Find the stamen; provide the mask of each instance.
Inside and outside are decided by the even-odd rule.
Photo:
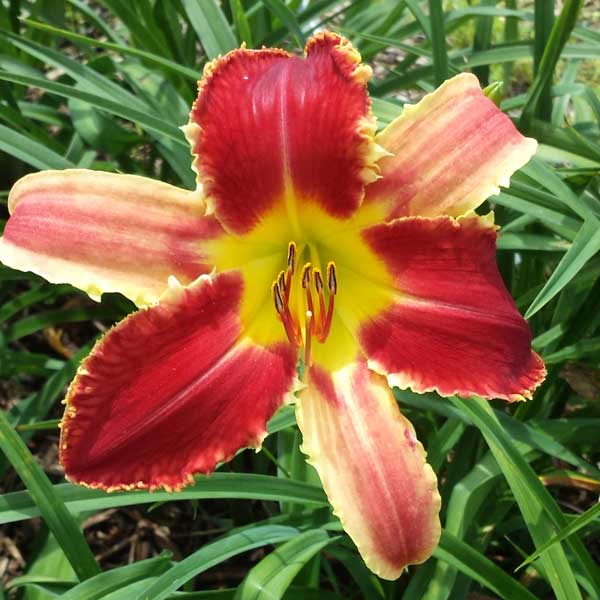
[[[290,241],[288,245],[288,249],[287,264],[288,268],[291,269],[292,274],[295,270],[296,258],[296,245],[294,241]]]
[[[319,307],[319,311],[318,318],[315,324],[316,333],[319,340],[321,339],[322,327],[325,321],[326,316],[326,312],[324,294],[324,287],[321,272],[318,268],[313,270],[315,282],[315,287],[318,295]]]
[[[272,286],[272,291],[275,307],[277,312],[281,315],[284,311],[284,305],[282,297],[281,298],[280,288],[277,282],[274,282]]]
[[[331,261],[328,263],[327,267],[328,283],[328,287],[331,293],[335,295],[337,292],[337,285],[336,270],[335,263]]]
[[[311,314],[311,318],[314,314],[314,308],[311,290],[310,288],[311,276],[311,271],[312,267],[311,263],[306,263],[303,268],[301,279],[303,288],[305,292],[307,300],[307,306],[308,310]]]
[[[278,284],[281,290],[285,293],[287,289],[285,279],[285,272],[281,271],[278,277]]]
[[[299,346],[301,344],[288,307],[283,301],[278,283],[274,281],[272,289],[275,307],[279,315],[285,330],[287,337],[290,342]]]
[[[291,285],[291,280],[293,275],[295,271],[296,259],[296,245],[294,241],[290,241],[288,245],[287,266],[287,270],[285,280],[285,284],[284,291],[286,302],[286,304],[289,300]]]
[[[305,347],[304,358],[305,368],[310,367],[311,365],[311,346],[312,338],[313,318],[313,314],[311,310],[307,310],[305,316],[306,316],[305,329],[305,341],[304,343]]]
[[[289,342],[299,347],[304,344],[304,359],[307,366],[311,365],[311,351],[313,334],[321,344],[326,340],[330,332],[333,317],[335,298],[337,291],[337,278],[335,262],[328,262],[326,272],[327,278],[328,298],[327,309],[325,301],[324,278],[320,269],[313,269],[311,263],[305,263],[298,279],[302,286],[306,297],[305,330],[303,335],[300,315],[292,314],[290,310],[290,297],[293,278],[297,264],[297,250],[296,245],[292,240],[288,246],[287,265],[285,271],[280,271],[272,286],[272,294],[276,311],[284,327]],[[318,312],[316,312],[312,294],[313,273],[315,290],[318,296]]]
[[[324,342],[327,338],[329,334],[333,317],[334,301],[337,290],[337,281],[335,263],[329,262],[327,266],[327,276],[329,292],[329,299],[327,313],[321,332],[319,341]]]
[[[310,285],[311,275],[312,264],[309,262],[304,265],[302,272],[301,279],[303,288],[305,289]]]
[[[315,282],[315,286],[317,293],[321,293],[323,289],[323,283],[322,276],[320,270],[315,268],[313,272],[314,274]]]

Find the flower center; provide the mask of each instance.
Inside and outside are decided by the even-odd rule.
[[[272,285],[273,300],[278,317],[282,323],[289,341],[299,347],[304,344],[304,360],[306,367],[311,365],[311,346],[313,337],[320,343],[324,343],[329,335],[332,321],[335,297],[337,290],[337,281],[335,263],[331,261],[327,264],[326,277],[328,292],[328,300],[326,304],[323,277],[320,269],[312,267],[311,262],[306,262],[303,266],[298,280],[302,287],[305,301],[299,305],[307,307],[303,316],[297,311],[290,310],[290,298],[298,264],[297,249],[296,245],[293,241],[288,244],[287,266],[285,270],[280,272],[277,278]],[[316,305],[313,299],[313,288],[316,293],[317,299]]]

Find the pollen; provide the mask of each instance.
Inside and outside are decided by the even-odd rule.
[[[280,272],[272,285],[272,296],[277,315],[283,326],[289,341],[300,349],[304,345],[304,363],[309,367],[311,363],[311,350],[313,338],[320,343],[325,343],[330,333],[338,284],[335,263],[331,261],[327,263],[326,278],[327,285],[325,289],[323,274],[320,269],[314,268],[311,262],[304,263],[302,269],[298,269],[298,256],[296,243],[292,241],[288,246],[286,270]],[[299,301],[292,305],[292,289],[296,286],[301,289]]]

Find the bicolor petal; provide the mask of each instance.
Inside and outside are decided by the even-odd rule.
[[[478,395],[488,398],[501,398],[511,401],[529,398],[546,375],[542,360],[531,348],[531,332],[503,283],[495,261],[496,230],[491,219],[473,216],[457,220],[446,217],[431,219],[417,217],[398,219],[388,224],[375,226],[362,232],[364,239],[386,265],[393,278],[396,294],[394,302],[376,316],[364,321],[359,332],[360,342],[369,359],[369,366],[388,376],[389,383],[403,388],[410,387],[418,393],[435,390],[442,395]]]
[[[255,227],[267,213],[284,210],[292,224],[298,219],[299,203],[308,202],[318,205],[329,215],[345,218],[353,214],[363,200],[365,184],[374,180],[378,171],[375,163],[382,154],[373,141],[375,126],[366,87],[372,69],[360,63],[360,56],[345,38],[326,32],[311,38],[306,47],[306,58],[302,59],[278,49],[248,50],[242,47],[208,64],[185,131],[195,157],[194,164],[205,193],[221,222],[231,232],[246,233]]]
[[[464,73],[449,80],[414,106],[406,105],[403,113],[376,137],[376,142],[394,155],[379,161],[383,178],[368,187],[366,201],[385,203],[390,218],[405,216],[436,216],[441,215],[460,216],[477,207],[491,195],[499,193],[499,186],[508,186],[511,174],[527,163],[536,150],[537,142],[520,134],[508,117],[499,110],[495,104],[484,95],[475,76]]]
[[[35,272],[53,283],[70,283],[82,289],[97,301],[103,292],[121,292],[139,305],[153,303],[166,288],[168,277],[173,275],[186,284],[192,282],[201,274],[212,270],[203,252],[203,241],[221,236],[222,229],[216,218],[205,216],[205,205],[198,195],[149,178],[83,170],[46,171],[25,176],[12,188],[9,198],[10,217],[0,241],[0,261],[13,268]]]
[[[423,447],[417,440],[412,425],[400,412],[385,378],[368,370],[363,360],[332,373],[315,366],[309,370],[306,390],[302,392],[296,406],[297,419],[303,435],[302,449],[317,470],[328,497],[345,530],[354,541],[367,565],[373,572],[386,579],[397,579],[407,565],[421,563],[429,557],[437,545],[440,534],[439,512],[440,501],[435,474],[426,462]]]
[[[213,276],[203,275],[187,289],[174,282],[157,305],[138,311],[121,322],[102,339],[83,363],[68,391],[60,445],[60,456],[67,477],[73,482],[107,490],[145,488],[177,489],[192,481],[194,473],[209,473],[220,462],[229,460],[240,447],[260,445],[266,433],[266,423],[290,392],[296,377],[296,350],[286,343],[263,347],[254,344],[244,335],[239,314],[243,283],[240,273],[232,272]]]

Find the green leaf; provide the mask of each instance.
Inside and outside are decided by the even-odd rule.
[[[121,316],[111,308],[99,304],[88,307],[56,309],[44,312],[38,312],[10,324],[5,330],[5,334],[7,341],[14,341],[48,327],[59,323],[78,322],[82,322],[95,319],[106,319],[114,321]]]
[[[434,556],[453,566],[505,600],[536,600],[537,597],[481,553],[476,550],[447,531],[443,530],[438,548],[434,552]]]
[[[0,323],[2,323],[21,311],[30,307],[35,304],[42,302],[51,298],[54,299],[63,295],[73,292],[73,288],[67,285],[59,286],[43,283],[33,287],[27,291],[12,297],[11,300],[0,306]]]
[[[237,36],[241,43],[246,43],[247,47],[252,48],[254,47],[252,31],[247,17],[241,2],[241,0],[229,0],[231,11],[237,31]]]
[[[406,0],[406,4],[413,15],[419,24],[422,30],[425,35],[431,42],[432,38],[431,23],[429,17],[425,14],[417,0]]]
[[[549,40],[554,22],[554,10],[555,0],[535,0],[534,5],[534,75],[539,75],[542,58]],[[535,110],[535,116],[546,121],[550,120],[552,109],[552,101],[550,92],[551,82],[549,79],[541,92],[538,104]]]
[[[554,23],[552,30],[545,46],[533,84],[528,93],[528,99],[521,115],[520,126],[524,131],[528,130],[534,117],[540,113],[538,107],[543,98],[547,97],[556,65],[560,57],[564,47],[576,23],[578,13],[582,5],[583,0],[565,0],[560,14]],[[543,0],[537,0],[540,6],[548,4]],[[543,113],[549,118],[551,114],[547,114],[546,106]]]
[[[133,40],[136,45],[140,45],[157,54],[170,54],[169,49],[163,34],[162,30],[149,16],[144,10],[145,0],[136,0],[135,4],[125,0],[101,0],[102,3],[123,22],[129,31]]]
[[[600,503],[597,503],[582,514],[577,516],[569,525],[565,527],[553,538],[541,546],[524,561],[515,569],[518,570],[537,559],[540,555],[548,550],[553,545],[563,541],[600,517]]]
[[[49,149],[45,146],[26,136],[0,124],[0,150],[40,170],[73,168],[75,165],[64,157]]]
[[[299,24],[293,12],[280,0],[261,0],[262,4],[266,6],[284,25],[289,31],[295,40],[298,47],[303,48],[306,41]]]
[[[138,581],[163,574],[170,566],[171,553],[164,553],[159,556],[137,562],[101,573],[77,585],[61,596],[61,600],[102,600],[106,595]]]
[[[26,590],[23,595],[25,600],[48,600],[49,594],[46,590],[49,586],[53,591],[61,592],[78,583],[77,577],[65,554],[54,536],[46,530],[37,537],[45,537],[42,548],[33,558],[29,564],[26,575],[20,578],[16,578],[16,587],[26,586]],[[11,587],[15,586],[15,579],[10,582]],[[41,589],[44,585],[46,589]]]
[[[31,423],[17,426],[15,428],[18,432],[31,431],[58,430],[60,422],[60,419],[52,419],[50,420],[40,421],[35,423]]]
[[[108,42],[98,39],[85,36],[63,29],[58,28],[48,24],[39,22],[29,19],[24,19],[23,22],[33,29],[37,29],[48,33],[54,36],[68,39],[86,46],[94,48],[103,48],[117,52],[124,55],[134,56],[143,59],[147,62],[183,76],[194,81],[201,79],[202,73],[184,66],[176,62],[167,59],[162,56],[123,44]]]
[[[7,421],[5,414],[0,412],[0,446],[26,487],[37,509],[56,538],[78,577],[82,580],[92,577],[99,572],[99,568],[88,545],[77,523],[62,501],[55,492],[54,488],[47,477],[31,454],[23,441]]]
[[[123,600],[162,600],[168,597],[185,583],[200,573],[238,554],[263,546],[283,541],[298,535],[298,530],[292,527],[277,525],[267,525],[246,529],[240,532],[235,532],[206,545],[183,560],[168,570],[145,590],[135,597],[128,595],[123,597]]]
[[[595,337],[593,338],[581,340],[571,345],[566,346],[550,354],[545,355],[544,359],[547,364],[551,364],[560,363],[569,360],[579,360],[589,356],[593,356],[600,353],[600,337]]]
[[[142,111],[132,108],[128,104],[118,101],[111,100],[95,93],[85,92],[70,86],[50,81],[46,79],[29,77],[0,71],[0,80],[9,81],[22,85],[35,87],[66,98],[75,98],[87,102],[99,109],[116,115],[129,120],[154,133],[166,136],[187,149],[188,145],[180,129],[168,122]],[[65,166],[52,168],[68,168]]]
[[[238,589],[235,600],[276,600],[281,599],[294,578],[305,564],[323,548],[338,538],[330,538],[325,531],[318,529],[307,531],[285,543],[258,563],[248,574]]]
[[[566,253],[540,292],[533,301],[527,311],[525,317],[530,318],[542,308],[559,293],[600,249],[600,222],[591,216],[582,226],[576,236],[571,247]]]
[[[466,400],[453,397],[451,402],[471,419],[481,432],[500,467],[514,495],[526,525],[536,546],[540,546],[550,538],[556,529],[562,527],[566,524],[562,515],[553,498],[540,482],[535,473],[500,425],[487,402],[479,397]],[[539,559],[558,600],[578,600],[582,598],[572,569],[561,545],[556,545]],[[584,557],[582,566],[586,566]]]
[[[144,110],[145,106],[141,101],[125,89],[90,66],[77,61],[54,50],[23,37],[0,31],[0,38],[5,37],[12,45],[45,64],[50,65],[62,70],[81,85],[84,91],[97,94],[109,99],[121,101],[138,110]]]
[[[429,4],[429,12],[431,24],[431,40],[433,51],[434,77],[436,85],[439,85],[448,78],[448,57],[446,47],[446,38],[443,9],[441,0],[428,0]]]
[[[182,3],[191,24],[198,36],[204,50],[209,59],[213,59],[220,55],[224,54],[238,46],[238,44],[224,15],[216,0],[182,0]]]
[[[195,485],[186,488],[180,492],[172,493],[160,491],[152,492],[137,491],[109,493],[68,484],[54,485],[54,491],[59,500],[65,503],[69,510],[75,513],[92,510],[100,510],[133,504],[147,504],[183,500],[228,498],[233,499],[253,499],[295,502],[317,506],[327,506],[328,502],[322,489],[316,486],[296,481],[286,480],[271,476],[239,473],[215,473],[207,478],[200,478]],[[22,520],[40,515],[40,510],[27,492],[14,492],[0,496],[0,524]]]

